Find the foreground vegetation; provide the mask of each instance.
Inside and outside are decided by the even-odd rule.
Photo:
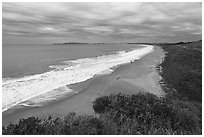
[[[29,118],[20,120],[18,124],[10,124],[7,128],[3,128],[3,134],[73,134],[71,135],[78,134],[130,134],[201,134],[201,120],[199,114],[202,112],[196,112],[198,111],[195,105],[184,102],[177,100],[172,101],[167,99],[157,97],[151,94],[124,95],[121,94],[117,95],[113,95],[101,97],[94,101],[93,105],[94,111],[99,115],[91,116],[78,116],[74,113],[71,113],[64,118],[53,119],[50,117],[44,120],[39,119],[34,117]]]
[[[193,43],[163,44],[158,45],[166,51],[166,56],[164,60],[160,65],[162,68],[160,72],[163,78],[164,89],[167,94],[165,98],[159,98],[154,95],[148,93],[144,94],[130,95],[126,95],[122,94],[99,97],[93,103],[93,108],[95,112],[95,115],[88,116],[88,115],[79,116],[74,113],[70,113],[66,117],[53,119],[50,115],[47,119],[41,119],[33,117],[22,119],[16,124],[12,124],[2,129],[3,134],[70,134],[74,135],[87,134],[109,135],[112,134],[116,135],[125,134],[152,134],[150,135],[159,134],[202,134],[202,91],[201,87],[202,83],[202,70],[201,53],[202,55],[201,46],[201,42]]]

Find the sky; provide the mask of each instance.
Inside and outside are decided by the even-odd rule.
[[[189,2],[185,3],[110,3],[72,3],[68,2],[62,3],[33,3],[29,2],[25,3],[19,2],[15,3],[9,2],[4,2],[2,8],[2,32],[3,44],[23,44],[30,43],[34,44],[45,43],[72,42],[91,42],[89,43],[98,42],[118,43],[131,42],[167,42],[190,41],[202,39],[202,4]]]

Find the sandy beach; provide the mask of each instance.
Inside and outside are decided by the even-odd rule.
[[[164,57],[164,53],[161,48],[155,46],[154,51],[140,59],[128,64],[120,65],[122,66],[117,67],[113,73],[106,75],[98,75],[84,82],[79,83],[67,86],[75,92],[69,94],[63,98],[42,107],[26,107],[19,109],[15,109],[17,110],[11,109],[3,112],[2,117],[2,124],[7,125],[11,122],[18,122],[20,118],[26,118],[32,116],[36,116],[41,118],[47,117],[50,113],[54,117],[58,116],[59,117],[64,116],[70,112],[75,112],[78,114],[93,114],[94,112],[92,108],[92,103],[97,97],[112,94],[116,94],[120,92],[126,94],[133,94],[141,92],[149,92],[158,96],[165,95],[161,88],[159,84],[160,77],[155,67],[161,62],[163,57]]]

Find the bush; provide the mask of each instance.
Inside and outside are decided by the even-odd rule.
[[[41,120],[37,118],[33,117],[29,117],[28,119],[20,119],[19,123],[17,124],[11,124],[6,128],[3,127],[3,131],[2,131],[3,133],[1,134],[8,134],[21,135],[25,135],[40,134],[44,132],[44,128],[40,125]]]
[[[76,116],[76,114],[74,113],[70,113],[69,115],[64,118],[65,126],[64,124],[64,129],[63,133],[65,134],[78,135],[87,135],[102,134],[103,124],[99,119],[93,116],[85,116],[87,115],[81,116]]]
[[[140,130],[136,133],[143,134],[148,134],[149,129],[158,129],[162,128],[162,134],[165,130],[170,132],[168,133],[175,133],[179,134],[183,133],[188,134],[199,134],[201,131],[201,118],[200,116],[201,112],[193,103],[176,100],[172,101],[168,99],[163,98],[159,98],[151,94],[124,95],[120,94],[118,95],[110,95],[108,100],[106,96],[98,98],[93,104],[93,107],[97,114],[101,114],[108,113],[109,117],[120,127],[124,127],[125,124],[127,129],[135,127],[135,128]],[[100,108],[100,111],[96,111],[101,105],[104,108]],[[133,125],[131,121],[135,121]],[[135,133],[132,130],[131,133]],[[99,102],[100,104],[96,104]]]

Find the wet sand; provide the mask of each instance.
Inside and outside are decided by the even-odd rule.
[[[92,103],[97,97],[105,95],[116,94],[120,92],[126,94],[135,94],[141,92],[149,92],[158,96],[165,95],[161,88],[159,84],[160,77],[155,67],[161,62],[163,57],[164,57],[164,53],[161,48],[155,46],[153,52],[134,62],[127,64],[122,65],[115,69],[113,73],[106,75],[98,75],[84,82],[79,83],[67,86],[76,92],[69,94],[65,97],[42,107],[26,107],[19,109],[11,109],[3,112],[2,117],[2,124],[7,125],[11,122],[17,122],[21,118],[26,118],[32,116],[43,118],[48,117],[49,113],[54,117],[62,117],[71,112],[75,112],[78,114],[92,114],[95,112],[92,108]]]

